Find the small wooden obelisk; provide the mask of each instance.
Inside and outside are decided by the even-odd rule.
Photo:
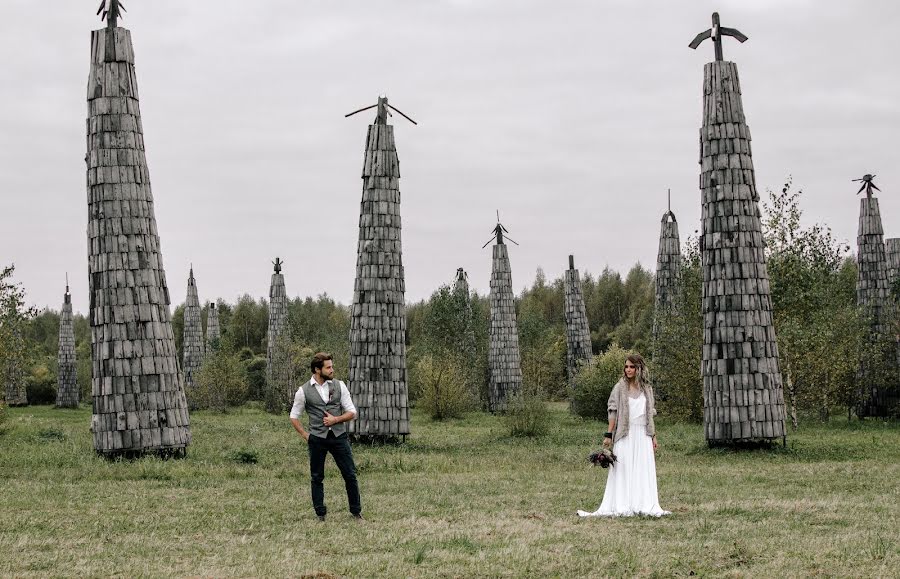
[[[266,406],[268,411],[274,413],[282,413],[291,406],[295,392],[293,391],[294,381],[291,376],[290,355],[287,342],[288,338],[287,329],[288,303],[283,273],[281,273],[283,263],[277,256],[274,265],[274,272],[271,277],[269,301],[267,340],[266,393]]]
[[[570,387],[575,387],[575,377],[581,365],[590,363],[593,356],[590,330],[580,282],[579,272],[574,265],[574,255],[569,255],[569,266],[564,275],[564,296],[567,350],[566,361],[567,378]]]
[[[654,366],[658,368],[666,367],[669,363],[659,341],[661,320],[674,311],[680,287],[681,277],[681,252],[679,231],[677,221],[669,203],[669,208],[663,215],[661,221],[656,272],[656,288],[653,327],[653,358]],[[658,378],[666,373],[659,372],[654,381],[657,397],[661,398],[666,395],[667,385]]]
[[[195,378],[201,367],[205,356],[205,352],[201,311],[195,277],[191,266],[189,273],[186,298],[184,309],[183,340],[183,361],[182,365],[185,381],[185,391],[189,404],[192,409],[197,407]]]
[[[93,445],[97,452],[109,456],[151,453],[183,455],[191,439],[188,410],[176,349],[170,311],[170,298],[163,267],[149,177],[146,162],[130,31],[116,26],[119,6],[118,0],[111,0],[108,27],[91,32],[91,66],[88,83],[87,159],[89,277],[92,348]]]
[[[220,346],[219,342],[221,339],[221,331],[219,315],[219,311],[215,302],[211,301],[208,305],[207,312],[206,343],[205,341],[206,355],[207,357],[213,354]]]
[[[63,408],[77,408],[80,400],[80,394],[77,382],[77,374],[75,340],[71,299],[68,282],[67,284],[60,315],[58,351],[58,389],[56,403],[56,407]]]
[[[464,333],[461,337],[462,342],[458,345],[463,363],[466,367],[465,373],[467,377],[468,388],[474,400],[478,401],[482,398],[483,374],[477,362],[477,344],[475,332],[474,312],[472,306],[472,301],[468,279],[468,275],[461,266],[457,271],[452,290],[457,307]]]

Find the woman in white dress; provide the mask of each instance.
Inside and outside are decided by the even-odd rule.
[[[641,356],[634,354],[627,357],[622,378],[613,388],[608,404],[609,431],[605,434],[603,446],[607,448],[611,447],[618,461],[609,468],[608,478],[602,502],[595,512],[578,511],[578,516],[629,516],[638,515],[661,516],[670,514],[659,506],[654,452],[658,448],[653,417],[656,413],[653,391],[647,379],[646,367]]]

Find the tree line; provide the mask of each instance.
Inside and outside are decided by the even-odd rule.
[[[651,366],[652,375],[665,387],[660,393],[662,410],[681,420],[702,420],[702,387],[700,365],[703,336],[701,304],[702,278],[700,250],[696,234],[682,241],[681,287],[675,308],[658,314],[658,335],[653,337],[655,274],[637,263],[624,276],[608,268],[596,275],[585,271],[581,284],[596,362],[594,366],[606,370],[580,374],[575,386],[583,388],[580,399],[567,389],[563,277],[548,280],[541,268],[516,300],[524,390],[538,400],[571,398],[576,411],[588,417],[605,418],[605,392],[625,351],[635,351],[667,362]],[[894,335],[871,340],[866,313],[856,305],[856,264],[848,245],[835,240],[827,226],[802,227],[801,191],[793,191],[789,180],[780,191],[770,192],[763,219],[776,332],[790,418],[795,426],[804,418],[826,419],[836,411],[851,414],[860,394],[857,371],[861,357],[877,361],[886,384],[897,383],[897,337],[900,326],[894,309]],[[410,397],[425,406],[434,418],[452,417],[481,406],[486,390],[489,319],[489,296],[457,292],[449,279],[427,299],[407,305],[407,360]],[[26,383],[30,403],[53,403],[56,391],[56,365],[59,312],[49,309],[37,312],[25,308],[24,290],[11,282],[13,268],[6,268],[0,281],[0,355],[5,369],[18,365]],[[233,383],[226,405],[264,399],[268,314],[268,301],[245,295],[233,302],[217,301],[222,334],[205,378],[213,384]],[[288,339],[296,373],[301,381],[311,352],[333,352],[339,375],[348,368],[350,308],[323,294],[315,298],[294,298],[288,304]],[[90,328],[85,316],[74,315],[79,384],[83,400],[90,400]],[[181,360],[184,304],[173,310],[173,327],[179,356]],[[209,304],[201,312],[205,328]]]

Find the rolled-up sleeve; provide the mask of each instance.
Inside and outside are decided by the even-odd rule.
[[[618,407],[617,402],[617,389],[615,385],[609,397],[607,406],[608,410],[608,419],[612,420],[612,419],[616,418],[617,414]]]
[[[293,405],[290,412],[290,418],[295,419],[299,419],[305,407],[305,396],[304,391],[302,385],[297,391],[295,395]]]
[[[353,402],[349,391],[347,387],[343,381],[340,381],[341,393],[341,405],[343,412],[351,412],[354,414],[354,418],[357,414],[357,410]]]

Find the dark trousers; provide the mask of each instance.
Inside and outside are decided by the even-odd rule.
[[[317,515],[325,515],[327,511],[324,499],[324,470],[327,453],[331,453],[343,477],[345,483],[350,513],[355,514],[361,513],[361,501],[356,474],[356,469],[348,437],[346,433],[336,437],[330,430],[327,437],[323,438],[310,435],[308,443],[310,461],[311,487],[312,502]]]

